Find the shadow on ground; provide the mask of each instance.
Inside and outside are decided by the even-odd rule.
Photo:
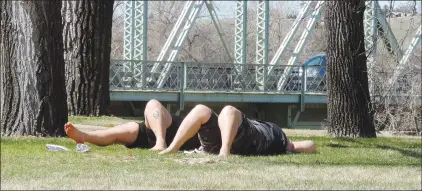
[[[341,142],[351,143],[354,145],[349,145],[344,143],[340,143],[333,141],[331,143],[327,144],[328,147],[337,148],[349,148],[356,147],[356,145],[359,145],[359,147],[364,148],[377,148],[387,150],[392,150],[400,152],[402,155],[419,159],[422,158],[422,152],[414,151],[411,150],[407,148],[402,148],[395,146],[390,146],[388,142],[384,144],[376,143],[373,144],[363,143],[358,139],[360,138],[345,137],[341,137],[336,139],[340,141]]]
[[[391,150],[397,151],[406,156],[407,156],[420,159],[422,156],[422,152],[417,152],[413,151],[400,148],[396,147],[394,147],[386,145],[377,145],[377,148]]]

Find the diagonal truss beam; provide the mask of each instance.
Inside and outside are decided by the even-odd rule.
[[[257,28],[256,51],[256,64],[259,64],[259,66],[256,66],[256,79],[258,86],[261,90],[265,90],[265,82],[267,78],[267,74],[268,56],[269,31],[269,0],[261,0],[258,2],[257,15]]]
[[[152,76],[148,81],[152,81],[156,80],[157,84],[157,88],[163,88],[164,83],[167,79],[172,65],[170,62],[174,61],[180,53],[180,49],[188,33],[192,27],[205,1],[187,1],[185,6],[174,27],[171,32],[169,37],[166,42],[157,59],[158,63],[155,63],[151,71]],[[162,61],[165,61],[164,66],[160,66]]]
[[[233,62],[233,58],[229,50],[226,42],[224,30],[223,30],[218,18],[217,14],[212,3],[212,1],[208,0],[204,2],[205,3],[210,14],[210,16],[215,26],[221,41],[226,52],[229,58],[229,62]]]
[[[267,76],[269,76],[272,71],[274,65],[278,64],[278,63],[280,60],[281,55],[283,54],[293,38],[298,28],[305,18],[305,16],[309,10],[313,1],[307,1],[307,2],[303,8],[294,22],[291,29],[284,39],[282,43],[277,51],[274,56],[272,60],[270,61],[267,73]]]
[[[280,91],[285,85],[290,75],[293,68],[291,66],[295,65],[302,51],[304,46],[308,39],[309,35],[313,32],[314,28],[315,25],[320,16],[320,14],[324,1],[318,1],[313,12],[311,16],[311,18],[308,22],[300,38],[298,43],[293,52],[293,55],[289,60],[286,67],[285,68],[282,75],[277,84],[277,90]]]
[[[404,54],[396,68],[395,68],[393,76],[389,79],[388,83],[389,87],[393,87],[393,86],[396,82],[398,77],[403,71],[405,68],[406,64],[408,61],[410,56],[413,52],[417,45],[420,43],[421,39],[421,27],[420,25],[414,37],[412,40],[408,48]]]
[[[374,4],[377,13],[375,18],[377,18],[378,24],[379,25],[378,29],[381,37],[387,47],[387,51],[388,50],[390,54],[392,54],[394,59],[398,62],[402,59],[403,55],[403,52],[398,43],[384,14],[381,13],[381,8],[378,1],[375,1]]]

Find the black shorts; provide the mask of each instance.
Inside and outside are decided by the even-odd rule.
[[[128,148],[152,148],[154,145],[155,147],[156,139],[154,132],[146,127],[144,122],[138,123],[139,125],[139,129],[137,138],[134,143],[133,143],[129,145],[124,145]],[[166,144],[168,145],[172,142],[175,135],[183,119],[182,117],[174,115],[170,115],[172,116],[172,121],[171,125],[167,128],[166,133]],[[200,146],[200,142],[198,138],[198,136],[194,136],[186,142],[185,143],[180,149],[183,150],[191,150],[199,147]]]
[[[288,141],[286,136],[280,127],[273,123],[248,119],[242,112],[242,121],[238,128],[238,130],[232,145],[231,152],[232,154],[247,155],[270,155],[286,153],[286,150]],[[204,151],[209,153],[218,154],[221,147],[221,133],[218,124],[218,116],[213,112],[213,114],[208,122],[202,125],[198,134],[201,145]]]

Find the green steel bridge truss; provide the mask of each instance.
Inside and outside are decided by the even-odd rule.
[[[312,74],[321,69],[317,66],[305,68],[298,64],[298,60],[324,8],[324,1],[306,1],[290,29],[275,54],[270,60],[268,55],[269,39],[269,0],[259,0],[257,4],[256,56],[254,64],[248,64],[246,59],[247,1],[236,1],[235,32],[234,52],[230,52],[227,42],[212,1],[186,1],[185,5],[158,57],[152,61],[147,56],[148,1],[126,1],[124,9],[124,60],[111,60],[110,82],[111,100],[122,101],[146,101],[150,99],[179,102],[182,109],[184,102],[248,102],[301,103],[301,108],[306,103],[327,103],[327,91],[325,76],[316,76]],[[416,46],[420,43],[421,33],[421,25],[418,29],[408,48],[404,52],[396,39],[377,1],[366,1],[366,8],[364,16],[365,38],[365,47],[367,51],[371,95],[384,95],[392,92],[376,86],[379,79],[377,72],[372,70],[376,55],[378,37],[387,45],[389,53],[393,56],[398,65],[391,69],[393,77],[389,79],[390,90],[396,84]],[[221,40],[225,51],[232,63],[198,63],[182,62],[177,59],[187,35],[194,24],[197,17],[203,7],[207,9]],[[296,34],[300,24],[307,19],[305,27],[293,52],[287,63],[281,64],[279,60]],[[406,94],[406,88],[400,87],[394,89],[397,95]],[[406,76],[421,75],[416,72],[406,71]],[[299,73],[298,67],[305,72]]]

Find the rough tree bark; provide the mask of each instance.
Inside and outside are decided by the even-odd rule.
[[[0,124],[2,135],[9,136],[25,135],[46,136],[64,136],[63,126],[67,120],[67,114],[64,69],[62,29],[62,22],[60,10],[62,4],[61,1],[1,1],[1,38],[0,66],[1,82]]]
[[[63,1],[62,14],[64,22],[63,28],[64,47],[65,51],[64,56],[66,64],[66,88],[68,95],[67,103],[70,115],[108,115],[110,102],[109,93],[109,75],[112,28],[113,4],[115,0],[83,0],[81,1]]]
[[[326,1],[325,23],[327,34],[327,69],[328,97],[328,119],[330,123],[328,132],[336,136],[371,137],[376,137],[376,134],[373,121],[373,114],[368,86],[368,80],[365,50],[364,43],[364,34],[363,19],[365,6],[364,5],[364,0],[353,0],[349,1]]]

